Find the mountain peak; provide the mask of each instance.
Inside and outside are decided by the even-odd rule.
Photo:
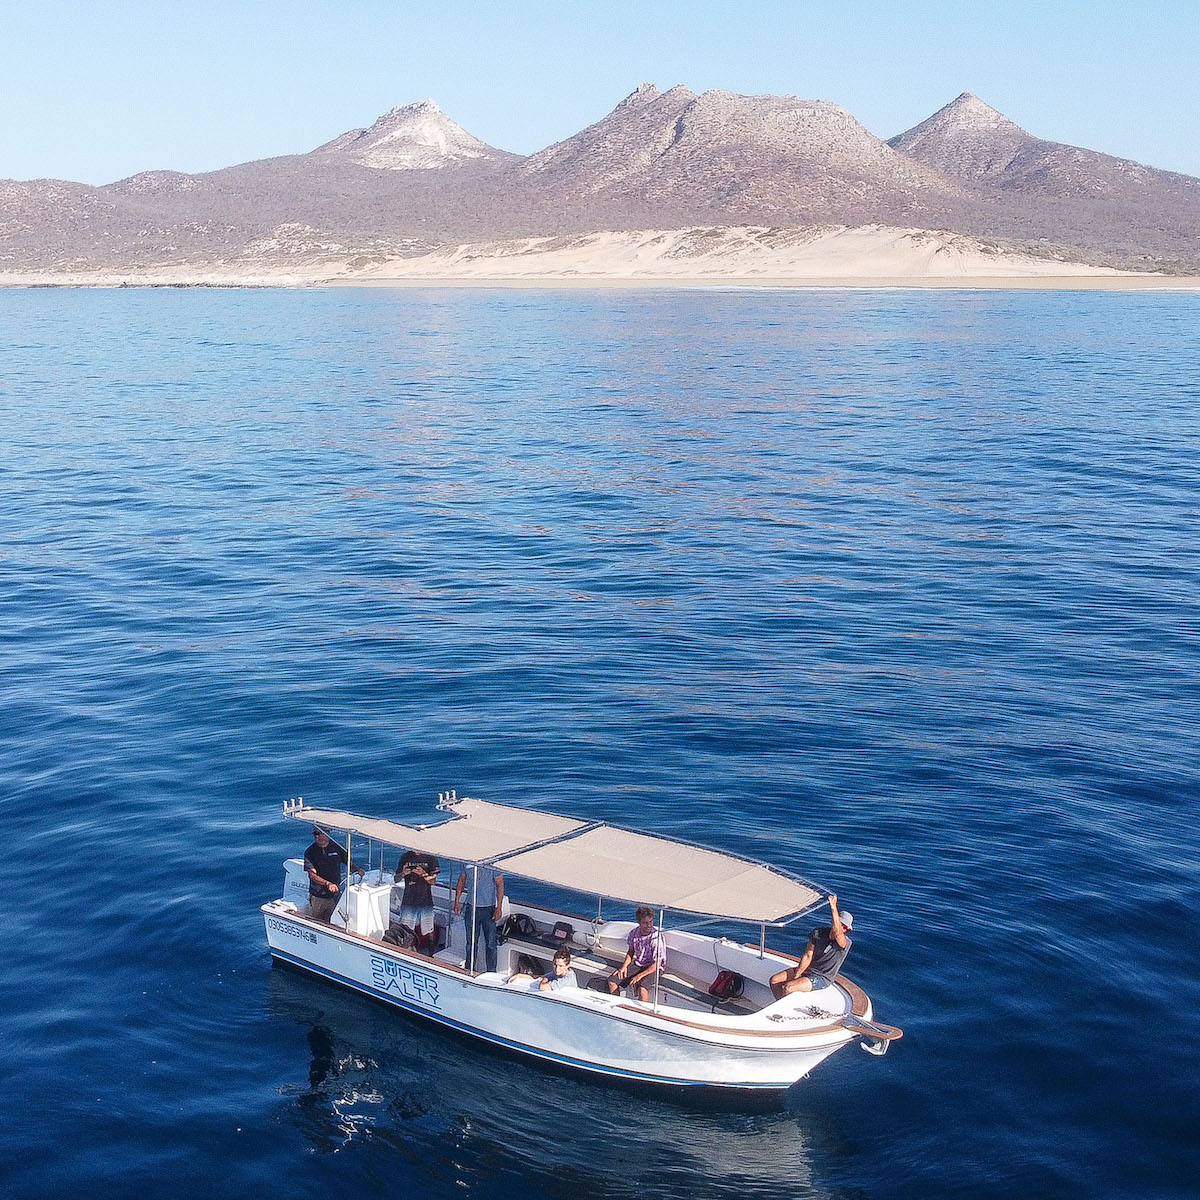
[[[526,159],[523,168],[528,174],[537,175],[580,169],[585,191],[593,191],[615,180],[639,173],[676,135],[677,121],[696,97],[688,88],[679,84],[662,93],[654,84],[642,83],[607,115],[573,136],[550,146]]]
[[[394,107],[378,119],[371,128],[378,128],[387,124],[391,124],[420,117],[424,117],[433,119],[446,116],[436,102],[431,98]]]
[[[1009,140],[1024,140],[1031,136],[1004,115],[970,92],[963,92],[924,121],[888,141],[894,148],[909,152],[926,143],[941,143],[982,136],[990,138],[1000,137]]]
[[[654,100],[661,94],[657,86],[649,82],[643,82],[632,92],[621,101],[617,107],[618,110],[633,108]]]
[[[971,181],[1002,175],[1022,153],[1039,141],[971,92],[964,92],[919,124],[889,140],[892,148],[941,172],[952,179]]]
[[[952,124],[961,129],[979,130],[1005,128],[1019,128],[1004,115],[971,92],[963,92],[931,117],[931,121],[940,119],[944,125]]]
[[[839,105],[791,96],[749,96],[716,88],[697,95],[681,84],[665,92],[644,84],[595,125],[526,159],[521,172],[582,206],[596,203],[595,196],[633,211],[698,210],[701,203],[723,211],[732,203],[741,212],[804,212],[806,219],[829,219],[866,209],[865,195],[896,195],[896,212],[906,212],[918,190],[935,191],[948,185],[886,146]]]
[[[462,160],[496,157],[498,152],[469,133],[445,114],[432,98],[394,107],[367,128],[350,131],[318,148],[314,153],[336,153],[362,165],[384,170],[435,169]]]

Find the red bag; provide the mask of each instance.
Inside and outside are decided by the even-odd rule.
[[[708,989],[708,994],[718,1000],[725,1000],[739,998],[744,992],[744,978],[738,973],[727,970],[721,970]]]

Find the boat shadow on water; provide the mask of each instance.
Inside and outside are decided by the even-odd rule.
[[[516,1188],[550,1196],[641,1194],[650,1185],[658,1196],[764,1196],[823,1197],[830,1193],[814,1180],[813,1155],[841,1140],[830,1122],[818,1113],[797,1111],[790,1093],[671,1092],[641,1082],[601,1080],[559,1065],[530,1063],[518,1055],[437,1026],[369,997],[354,994],[285,962],[273,962],[268,1001],[271,1018],[305,1031],[296,1043],[295,1083],[281,1088],[287,1114],[312,1153],[366,1155],[363,1169],[370,1178],[385,1169],[393,1179],[407,1170],[426,1184],[468,1187],[473,1195],[511,1195]]]

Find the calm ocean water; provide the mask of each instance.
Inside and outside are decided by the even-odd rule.
[[[0,291],[0,804],[6,832],[6,912],[0,975],[5,1066],[0,1190],[6,1197],[300,1195],[783,1197],[1186,1197],[1200,1188],[1200,967],[1197,785],[1200,742],[1200,295],[880,292]],[[269,961],[258,904],[280,894],[283,861],[308,841],[279,811],[286,797],[420,820],[444,788],[621,822],[769,858],[835,889],[858,919],[849,972],[907,1037],[883,1060],[845,1049],[766,1112],[675,1101],[560,1075],[457,1039]]]

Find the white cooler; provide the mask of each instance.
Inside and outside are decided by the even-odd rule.
[[[345,927],[350,931],[373,938],[380,938],[387,929],[389,921],[389,899],[391,891],[391,884],[356,884],[347,888],[339,908],[345,912]]]

